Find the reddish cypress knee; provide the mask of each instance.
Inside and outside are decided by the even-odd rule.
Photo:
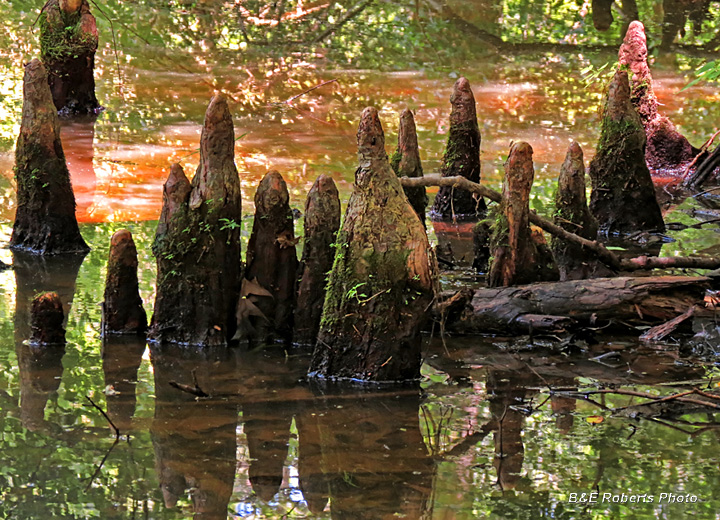
[[[460,175],[479,184],[481,174],[480,155],[481,137],[477,120],[475,100],[468,80],[462,76],[456,81],[450,100],[452,107],[448,140],[440,173],[445,177]],[[486,206],[482,197],[458,188],[443,186],[439,191],[430,212],[431,220],[436,221],[459,220],[476,220],[485,214]]]
[[[390,162],[393,169],[399,177],[423,177],[423,171],[420,158],[416,128],[413,113],[409,109],[405,109],[400,116],[398,135],[398,144],[396,152],[392,155]],[[425,227],[425,216],[428,200],[425,187],[403,187],[405,194],[413,208]]]
[[[147,326],[147,319],[139,292],[137,271],[138,267],[137,250],[130,231],[123,229],[116,232],[112,235],[107,271],[105,291],[103,306],[103,334],[143,334]]]
[[[328,274],[332,267],[335,252],[334,245],[340,224],[341,214],[340,202],[337,188],[331,177],[321,174],[316,180],[308,194],[305,206],[304,233],[304,241],[300,275],[294,319],[295,328],[294,341],[300,343],[314,343],[317,338],[324,300]]]
[[[41,62],[35,58],[25,68],[23,91],[23,112],[20,133],[17,141],[15,155],[17,190],[17,209],[10,244],[11,248],[39,254],[76,253],[85,253],[90,250],[81,236],[75,214],[75,200],[60,138],[59,123],[47,82],[47,74]]]
[[[38,295],[33,299],[31,311],[31,333],[30,342],[36,344],[65,344],[65,331],[63,326],[64,316],[62,304],[57,293],[51,292]]]

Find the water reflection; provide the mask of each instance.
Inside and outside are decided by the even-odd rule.
[[[107,411],[109,417],[122,433],[132,429],[132,422],[136,407],[136,388],[138,380],[138,372],[146,346],[144,338],[122,335],[124,336],[108,336],[103,339],[102,348],[102,365],[104,376]]]
[[[68,168],[71,174],[71,180],[76,202],[76,214],[79,221],[87,221],[88,217],[92,212],[92,207],[95,201],[97,182],[94,166],[94,141],[96,116],[73,119],[74,120],[61,119],[60,134]]]

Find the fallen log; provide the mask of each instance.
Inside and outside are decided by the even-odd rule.
[[[455,319],[445,319],[445,331],[467,334],[488,333],[527,333],[532,330],[543,330],[581,326],[599,326],[608,321],[619,320],[625,323],[648,323],[668,320],[685,312],[687,308],[703,301],[710,279],[706,277],[661,276],[657,277],[622,277],[535,284],[504,288],[477,289],[461,313],[455,312]]]

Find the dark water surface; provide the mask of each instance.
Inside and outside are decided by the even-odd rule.
[[[62,136],[75,190],[82,233],[94,250],[83,260],[14,255],[6,248],[15,210],[12,147],[19,127],[22,63],[38,52],[31,26],[42,1],[11,1],[0,9],[0,238],[0,259],[16,265],[0,277],[0,518],[159,518],[432,518],[437,519],[720,518],[718,432],[712,416],[686,416],[673,423],[615,416],[608,410],[639,402],[635,398],[608,394],[577,401],[560,392],[602,386],[665,394],[694,387],[717,388],[720,374],[714,363],[697,361],[671,345],[649,349],[630,337],[613,337],[589,346],[581,341],[558,350],[537,337],[532,349],[516,351],[505,338],[426,338],[422,382],[398,388],[334,387],[304,380],[310,352],[275,345],[254,349],[198,349],[152,346],[130,338],[103,342],[98,333],[109,238],[116,229],[130,228],[139,250],[141,294],[150,313],[154,299],[155,265],[149,251],[161,205],[162,185],[174,160],[194,172],[203,113],[215,88],[230,96],[237,136],[236,159],[243,188],[244,240],[248,240],[255,187],[270,166],[279,170],[289,183],[292,206],[302,209],[307,190],[319,173],[333,176],[346,203],[355,170],[355,131],[361,109],[370,104],[380,109],[389,153],[394,149],[398,114],[407,105],[415,111],[425,171],[438,172],[447,133],[450,93],[456,76],[468,76],[475,94],[481,130],[484,181],[497,189],[510,141],[526,140],[533,146],[537,175],[531,203],[540,214],[551,215],[554,182],[571,138],[580,142],[589,161],[598,135],[598,115],[606,74],[600,67],[612,60],[622,26],[618,20],[607,34],[593,30],[587,3],[451,2],[457,12],[497,36],[520,45],[517,52],[497,55],[476,40],[457,41],[449,21],[409,7],[379,2],[323,45],[278,48],[275,34],[291,41],[328,26],[354,6],[340,2],[324,15],[319,3],[288,7],[281,34],[269,21],[262,45],[259,27],[272,18],[253,2],[109,2],[101,6],[113,18],[118,46],[116,53],[108,21],[98,16],[102,42],[96,72],[98,96],[107,108],[96,121],[63,122]],[[720,122],[717,85],[703,82],[683,91],[703,57],[686,51],[661,55],[652,66],[662,107],[696,147],[704,143]],[[40,349],[27,345],[29,303],[36,293],[57,290],[68,310],[66,346]],[[676,192],[672,179],[658,179],[658,191],[666,201],[666,221],[688,225],[719,217],[715,201]],[[718,226],[672,232],[660,255],[718,254]],[[656,46],[663,17],[659,2],[637,2]],[[690,46],[705,43],[717,33],[714,2],[703,30],[679,41]],[[522,45],[550,41],[569,45],[567,53],[530,55]],[[599,504],[572,503],[570,494],[597,491],[618,497]],[[199,387],[211,397],[197,399],[169,382]],[[88,398],[104,409],[121,433],[120,442]],[[473,280],[467,273],[445,273],[445,286]],[[697,497],[697,502],[660,501],[662,493]],[[257,25],[245,40],[238,18]],[[303,28],[300,21],[315,14],[320,28]],[[623,495],[646,495],[642,503],[619,502]],[[291,99],[332,78],[338,80]],[[575,43],[591,47],[588,52],[572,49]]]

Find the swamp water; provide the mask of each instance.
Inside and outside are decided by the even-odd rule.
[[[151,346],[130,339],[101,341],[100,311],[110,235],[120,227],[132,230],[139,253],[141,294],[150,313],[154,296],[155,268],[150,250],[170,162],[180,161],[188,172],[195,170],[202,116],[215,86],[230,94],[237,135],[236,158],[243,189],[243,238],[249,239],[254,188],[271,165],[288,180],[292,206],[302,210],[305,194],[318,174],[332,175],[346,204],[356,166],[354,133],[363,106],[378,107],[391,153],[400,111],[407,105],[415,111],[425,172],[438,172],[446,136],[451,88],[458,74],[468,77],[475,93],[482,136],[483,181],[497,188],[510,141],[527,140],[535,150],[536,179],[532,207],[549,216],[555,179],[570,139],[581,142],[588,162],[594,150],[604,78],[587,81],[580,70],[600,71],[613,52],[494,56],[437,41],[438,48],[391,31],[404,25],[386,4],[371,12],[366,23],[347,26],[368,42],[381,38],[389,56],[385,61],[342,35],[310,56],[268,51],[253,63],[241,58],[242,40],[231,3],[144,2],[135,8],[111,1],[104,8],[116,19],[117,54],[107,21],[97,15],[103,43],[97,59],[98,96],[107,109],[95,122],[64,123],[63,140],[76,194],[81,231],[93,250],[85,259],[39,258],[0,250],[0,258],[17,267],[0,275],[0,518],[391,518],[715,518],[720,508],[717,428],[689,423],[713,423],[713,417],[684,416],[685,423],[615,417],[607,410],[638,402],[627,396],[601,395],[579,402],[557,392],[603,386],[667,394],[696,386],[714,389],[720,380],[716,364],[695,360],[672,346],[649,349],[630,337],[603,337],[599,344],[569,343],[561,347],[536,337],[532,349],[515,350],[517,339],[427,337],[420,386],[393,388],[336,387],[304,380],[310,352],[276,345],[253,349],[197,349]],[[0,240],[7,245],[13,218],[12,152],[21,106],[21,64],[38,49],[30,27],[42,2],[4,5],[0,58]],[[697,147],[704,142],[720,121],[719,94],[711,83],[681,91],[699,60],[673,54],[656,63],[656,90],[665,111]],[[39,350],[27,345],[29,302],[38,291],[57,290],[69,310],[66,346]],[[503,3],[501,36],[512,41],[523,23],[535,28],[535,36],[551,38],[562,20],[535,10],[532,3]],[[664,183],[659,190],[669,201],[664,220],[688,225],[718,217],[712,201],[683,196]],[[718,254],[717,224],[670,233],[675,241],[662,244],[661,254]],[[600,35],[574,9],[561,4],[579,20],[571,43],[616,45],[619,29]],[[572,503],[572,492],[615,496],[602,504]],[[454,271],[443,277],[445,287],[476,281],[470,273]],[[171,386],[170,382],[201,387],[210,397],[198,399]],[[87,397],[106,410],[122,436],[115,444],[115,433]],[[654,496],[654,502],[621,503],[622,494]],[[401,59],[391,49],[413,44],[422,50]],[[660,493],[697,497],[697,502],[681,503]],[[435,20],[431,35],[450,30],[445,20]],[[292,99],[313,86],[338,80]],[[351,66],[338,66],[339,53]],[[654,2],[640,5],[649,14]]]

